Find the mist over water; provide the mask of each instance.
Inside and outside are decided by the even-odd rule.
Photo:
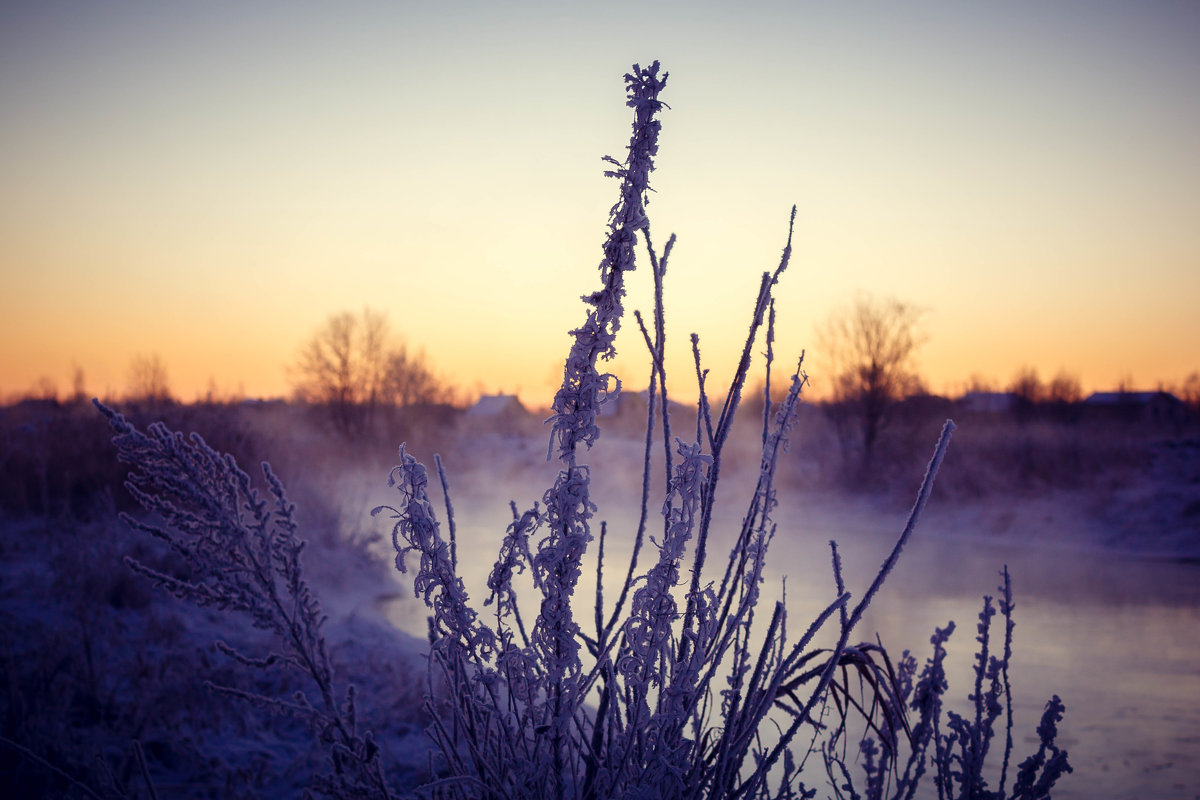
[[[908,648],[922,664],[930,654],[930,635],[953,619],[957,627],[949,642],[947,709],[965,712],[970,706],[977,619],[985,593],[995,598],[1005,564],[1011,573],[1016,604],[1012,682],[1014,697],[1014,762],[1010,770],[1037,747],[1036,727],[1047,699],[1057,693],[1067,705],[1059,739],[1075,769],[1053,791],[1056,798],[1190,797],[1200,793],[1200,763],[1193,757],[1200,740],[1200,587],[1200,567],[1194,563],[1139,557],[1088,546],[1070,531],[1057,536],[1052,524],[1005,537],[970,527],[952,501],[935,499],[891,576],[857,628],[855,641],[874,641],[876,633],[894,659]],[[779,526],[768,557],[760,609],[785,596],[793,639],[834,597],[828,540],[839,542],[849,591],[860,597],[904,526],[906,511],[866,497],[781,488],[774,518]],[[536,439],[486,438],[446,461],[456,518],[459,571],[478,608],[487,595],[486,582],[515,499],[519,510],[530,507],[552,481],[557,465],[545,462]],[[585,632],[594,628],[595,556],[602,519],[608,522],[603,586],[606,612],[610,613],[625,574],[636,528],[641,476],[640,442],[610,437],[585,460],[593,465],[597,505],[591,544],[574,602],[576,617]],[[705,578],[719,581],[752,486],[753,469],[744,464],[724,477]],[[419,638],[427,635],[426,612],[405,576],[398,576],[401,598],[388,602],[388,615],[397,626]],[[658,467],[651,494],[647,535],[661,534],[662,467]],[[536,613],[538,596],[526,580],[518,580],[528,620]],[[657,552],[649,542],[640,557],[638,574],[652,564]],[[432,494],[445,527],[440,490]],[[384,489],[371,502],[390,502]],[[993,637],[1002,637],[1002,623],[993,625]]]

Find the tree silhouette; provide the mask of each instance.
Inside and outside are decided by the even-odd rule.
[[[1037,407],[1045,398],[1046,388],[1034,367],[1024,366],[1016,374],[1008,386],[1008,391],[1014,396],[1013,410],[1018,421],[1025,422],[1032,418]]]
[[[297,360],[290,370],[294,392],[299,399],[325,409],[334,427],[347,436],[368,431],[380,407],[403,407],[427,403],[445,402],[451,395],[450,389],[428,367],[423,353],[414,354],[392,337],[385,314],[364,308],[359,316],[347,311],[332,314],[302,347]]]
[[[1045,399],[1056,419],[1061,422],[1072,422],[1077,420],[1079,415],[1079,405],[1082,399],[1082,387],[1078,377],[1061,369],[1050,382],[1046,388],[1046,395]]]
[[[172,401],[166,365],[161,356],[157,353],[136,355],[131,362],[128,375],[127,398],[132,401],[150,404],[168,403]]]
[[[913,354],[924,338],[917,328],[920,312],[916,307],[893,298],[877,298],[861,294],[848,308],[834,314],[817,330],[817,342],[831,365],[833,396],[827,410],[838,428],[845,448],[856,434],[861,441],[860,480],[869,476],[879,434],[883,430],[896,403],[918,390],[920,384],[913,365]]]
[[[1192,412],[1200,411],[1200,371],[1193,371],[1186,378],[1180,390],[1181,398]]]

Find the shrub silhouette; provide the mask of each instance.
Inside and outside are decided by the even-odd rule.
[[[970,714],[943,713],[945,644],[954,624],[935,632],[933,654],[919,673],[913,656],[892,660],[881,644],[852,644],[857,626],[911,537],[945,453],[955,424],[946,422],[903,530],[869,587],[856,599],[845,588],[837,546],[832,544],[833,597],[814,619],[793,624],[784,603],[761,597],[764,566],[776,525],[776,474],[806,381],[802,357],[781,400],[772,401],[774,290],[791,257],[791,228],[777,268],[763,274],[740,361],[719,409],[711,403],[697,335],[691,337],[699,398],[691,440],[674,437],[669,413],[662,283],[675,239],[655,251],[645,210],[667,77],[656,63],[624,76],[635,122],[626,160],[607,159],[620,186],[603,249],[600,289],[585,297],[587,317],[576,331],[553,408],[550,454],[562,464],[554,484],[526,511],[514,504],[482,605],[470,599],[458,571],[454,515],[442,462],[434,457],[447,511],[444,529],[430,493],[430,473],[404,446],[389,479],[399,499],[372,512],[391,516],[397,569],[413,572],[413,589],[431,611],[427,704],[436,756],[424,795],[451,798],[791,798],[816,796],[808,758],[818,752],[835,797],[913,797],[927,773],[941,797],[1043,797],[1069,765],[1054,739],[1063,708],[1057,696],[1045,707],[1038,750],[1016,768],[1010,793],[1006,787],[1013,749],[1010,674],[1013,600],[1006,571],[999,608],[1006,623],[1003,648],[994,654],[989,631],[995,609],[985,597]],[[308,678],[310,690],[289,700],[221,690],[311,722],[328,747],[330,772],[315,787],[334,797],[388,797],[395,793],[378,742],[357,726],[354,691],[339,686],[330,666],[319,604],[303,577],[300,540],[283,486],[264,464],[265,498],[232,458],[159,425],[144,434],[104,407],[121,457],[135,466],[130,490],[163,524],[127,521],[170,544],[191,566],[192,576],[180,579],[131,562],[132,567],[176,594],[203,605],[246,614],[271,634],[281,652],[263,659],[221,648],[248,667],[292,670]],[[633,267],[640,236],[655,283],[652,320],[634,314],[652,364],[637,531],[616,601],[603,597],[605,522],[597,526],[587,454],[599,439],[598,411],[620,384],[599,365],[611,356],[623,315],[624,277]],[[766,349],[760,469],[727,564],[709,556],[722,458],[745,389],[753,349],[760,341]],[[576,590],[592,545],[597,582],[594,614],[576,617]],[[1006,721],[998,787],[989,790],[984,767],[1002,716]],[[661,504],[650,500],[651,470],[661,468],[669,478]],[[651,538],[650,509],[661,508],[661,530]],[[863,787],[857,790],[849,766],[861,762]],[[861,759],[847,756],[846,742],[858,744]]]

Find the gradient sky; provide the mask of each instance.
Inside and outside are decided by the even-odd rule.
[[[26,391],[43,376],[66,392],[78,366],[91,394],[121,393],[135,354],[160,354],[176,395],[191,400],[210,386],[261,397],[288,393],[286,365],[328,314],[367,306],[388,313],[392,328],[448,378],[471,389],[518,392],[533,405],[547,402],[582,308],[575,298],[598,287],[597,262],[616,183],[602,177],[602,154],[622,155],[630,132],[621,76],[634,61],[661,60],[671,74],[650,214],[657,240],[679,234],[667,289],[677,377],[685,377],[686,333],[697,330],[716,381],[728,378],[760,273],[777,263],[792,203],[799,207],[793,262],[779,293],[778,353],[788,358],[808,346],[814,385],[823,381],[813,328],[861,291],[894,296],[926,309],[919,368],[934,391],[956,391],[972,373],[1005,383],[1026,364],[1048,378],[1064,367],[1091,389],[1178,382],[1200,365],[1200,4],[1190,2],[822,3],[682,3],[114,2],[4,3],[0,18],[0,398]],[[626,335],[619,369],[633,384],[645,384],[641,341]],[[645,270],[634,279],[627,309],[648,307]]]

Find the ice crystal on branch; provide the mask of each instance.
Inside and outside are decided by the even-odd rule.
[[[635,109],[635,119],[626,161],[622,164],[611,158],[605,159],[617,167],[605,173],[621,181],[620,198],[610,211],[609,232],[603,247],[604,256],[599,268],[603,287],[598,291],[582,298],[591,308],[583,325],[571,333],[576,339],[565,362],[563,384],[553,401],[554,425],[551,447],[556,440],[563,460],[572,458],[577,444],[592,445],[599,434],[595,421],[600,403],[604,400],[616,377],[597,371],[597,358],[611,359],[615,353],[614,341],[623,315],[624,273],[635,268],[634,249],[637,243],[637,233],[649,225],[644,208],[649,187],[649,173],[653,170],[660,124],[654,116],[665,106],[657,97],[667,82],[667,72],[658,77],[659,65],[657,61],[644,70],[637,65],[625,77],[628,95],[627,105]]]
[[[464,645],[434,641],[431,663],[450,687],[435,704],[433,736],[442,755],[445,780],[436,786],[446,796],[512,798],[785,798],[814,796],[799,780],[806,758],[801,731],[810,731],[807,754],[821,751],[837,792],[854,784],[837,744],[848,736],[848,715],[857,710],[871,735],[858,740],[869,796],[880,797],[889,786],[915,787],[930,762],[939,780],[950,773],[953,736],[940,733],[945,630],[934,638],[935,656],[913,688],[917,662],[906,654],[896,670],[880,643],[851,644],[850,637],[908,541],[932,488],[955,425],[947,420],[903,531],[860,601],[850,609],[835,548],[835,596],[794,641],[789,637],[785,604],[778,600],[767,619],[757,616],[767,555],[777,524],[776,474],[807,380],[800,363],[778,408],[769,399],[775,316],[773,291],[790,260],[795,208],[779,265],[762,275],[744,348],[718,416],[712,415],[696,336],[691,337],[700,392],[694,443],[671,437],[661,285],[673,236],[660,259],[650,245],[645,200],[659,133],[661,79],[656,64],[625,76],[635,120],[627,159],[606,174],[620,181],[620,196],[609,217],[599,291],[584,297],[588,317],[575,331],[553,408],[549,454],[557,453],[563,468],[532,510],[519,515],[516,504],[488,583],[496,627],[490,628],[470,610],[424,491],[425,475],[402,451],[397,551],[423,554],[415,585],[427,596],[438,633]],[[571,612],[598,509],[590,494],[594,468],[581,463],[580,444],[590,449],[599,437],[598,406],[620,386],[596,364],[612,356],[623,312],[624,274],[633,269],[639,233],[645,237],[656,287],[652,326],[637,318],[652,361],[639,521],[626,577],[611,613],[603,600],[604,522],[596,568],[595,634],[587,634]],[[723,453],[730,436],[757,341],[765,340],[767,373],[758,478],[726,564],[717,561],[719,580],[705,570]],[[658,554],[649,568],[637,569],[648,516],[656,404],[661,403],[661,438],[667,477],[660,538],[648,537]],[[989,655],[985,635],[979,660],[991,690],[976,689],[979,726],[994,723],[1001,680],[1007,692],[1007,644],[1003,662]],[[537,616],[526,629],[513,581],[526,568],[539,599]],[[897,749],[902,735],[912,735],[913,755],[900,775]],[[813,649],[814,637],[827,626],[836,626],[834,647]],[[831,700],[843,720],[830,731],[819,716]],[[868,701],[852,697],[852,671],[875,695]],[[920,720],[911,729],[904,712],[911,694]]]
[[[391,539],[396,553],[395,565],[400,573],[407,573],[406,556],[414,552],[419,556],[419,566],[413,581],[414,592],[434,613],[435,649],[454,649],[456,658],[462,657],[465,650],[477,658],[485,658],[494,652],[495,642],[490,630],[478,623],[461,578],[457,576],[452,560],[450,544],[441,536],[439,524],[427,493],[428,479],[427,469],[401,446],[399,454],[401,463],[389,474],[389,486],[396,488],[402,497],[398,507],[384,505],[372,509],[373,517],[388,510],[395,521]]]

